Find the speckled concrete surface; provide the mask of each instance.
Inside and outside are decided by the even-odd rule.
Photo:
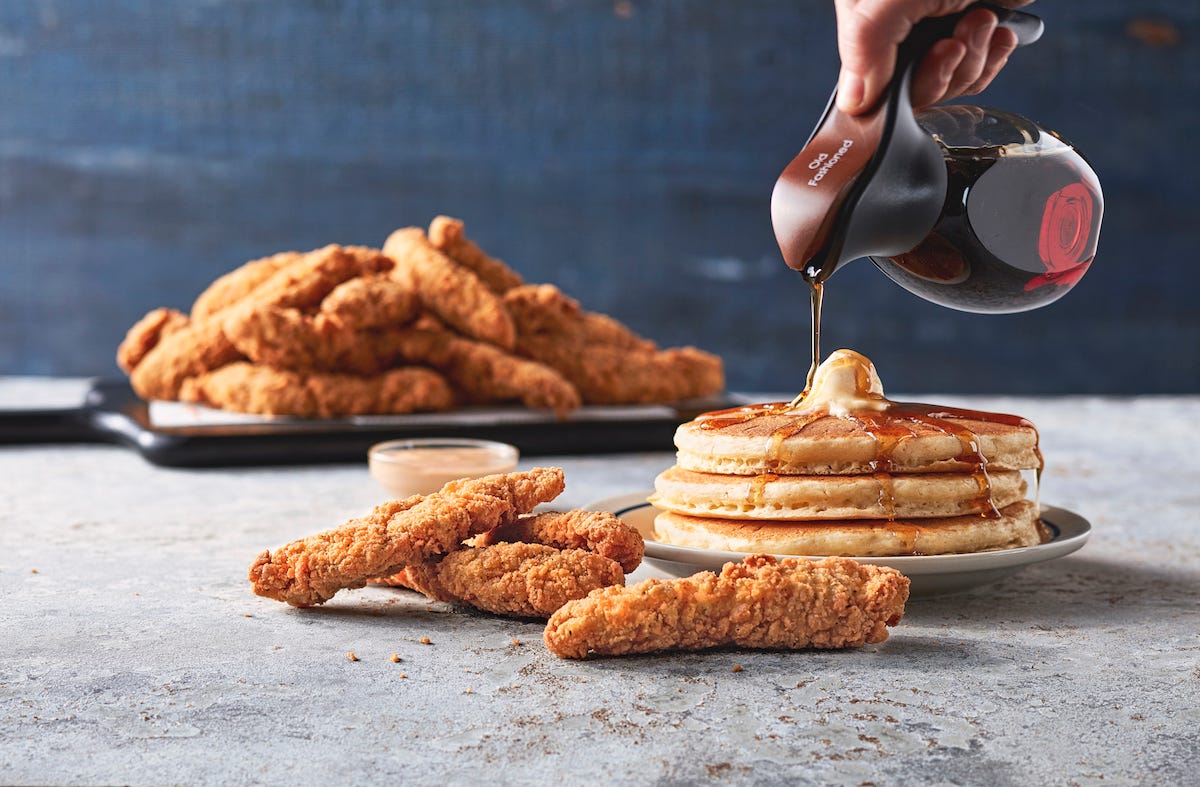
[[[990,784],[1200,784],[1200,477],[1200,397],[1167,399],[971,399],[972,404],[1023,414],[1040,424],[1047,461],[1042,500],[1083,513],[1095,526],[1091,543],[1072,557],[1026,569],[992,586],[958,596],[915,601],[888,643],[855,652],[719,652],[577,662],[556,660],[540,643],[540,626],[449,608],[401,591],[373,589],[345,593],[320,610],[297,610],[252,596],[243,576],[256,552],[360,514],[384,497],[360,466],[224,471],[159,470],[119,447],[59,446],[0,448],[0,741],[0,783],[440,783],[485,779],[507,783],[597,783]],[[644,488],[672,456],[666,454],[560,459],[568,477],[567,506]],[[23,397],[51,389],[17,380],[6,391]]]

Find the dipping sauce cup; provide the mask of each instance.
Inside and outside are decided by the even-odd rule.
[[[444,438],[425,438],[387,441],[371,446],[368,454],[370,474],[389,492],[399,498],[435,492],[449,481],[465,478],[475,478],[492,474],[511,472],[518,464],[519,452],[515,446],[500,442],[470,439]]]

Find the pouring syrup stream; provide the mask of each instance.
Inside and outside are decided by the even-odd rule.
[[[794,408],[799,406],[804,399],[811,391],[820,359],[820,336],[821,314],[823,294],[823,281],[812,278],[809,282],[811,301],[811,359],[804,390],[791,401],[790,406]]]

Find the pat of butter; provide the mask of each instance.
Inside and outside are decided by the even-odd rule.
[[[882,383],[872,362],[864,356],[852,350],[841,349],[834,352],[819,365],[814,375],[812,385],[798,404],[801,409],[826,408],[831,415],[843,417],[853,412],[886,410],[891,402],[884,396]]]
[[[372,476],[389,492],[399,498],[434,493],[451,481],[513,471],[520,456],[516,447],[503,443],[479,440],[431,438],[391,441],[374,445],[369,452],[369,469]]]

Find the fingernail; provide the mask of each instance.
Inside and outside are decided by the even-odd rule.
[[[863,79],[856,73],[843,69],[839,77],[837,107],[843,111],[852,112],[858,109],[862,102],[864,87]]]

